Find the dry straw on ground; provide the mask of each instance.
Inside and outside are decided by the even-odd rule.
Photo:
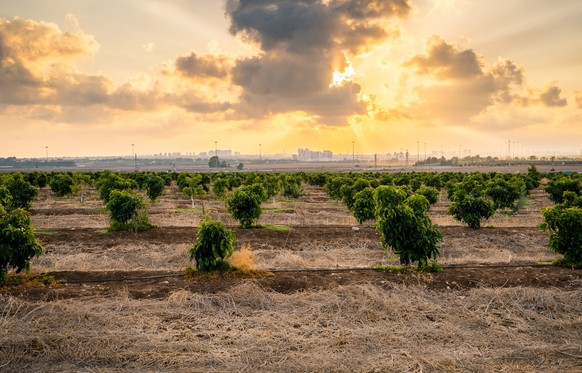
[[[165,300],[132,300],[123,292],[110,298],[96,298],[42,302],[29,302],[9,297],[0,300],[0,359],[3,371],[93,371],[97,372],[124,371],[321,371],[370,371],[477,372],[501,371],[522,372],[542,371],[553,372],[577,371],[582,360],[582,291],[569,292],[552,289],[515,288],[507,289],[475,289],[468,292],[432,292],[418,286],[394,286],[386,288],[363,284],[345,286],[335,289],[282,294],[264,290],[250,281],[219,294],[198,294],[179,289]]]

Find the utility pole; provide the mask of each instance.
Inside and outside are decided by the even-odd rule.
[[[45,146],[45,157],[47,164],[48,162],[48,146]]]
[[[356,142],[352,141],[352,154],[353,168],[355,168],[355,143]]]
[[[377,154],[374,154],[374,165],[375,163],[374,167],[376,171],[377,169]]]
[[[417,139],[417,164],[416,164],[418,167],[419,163],[419,159],[420,161],[419,154],[419,142]]]
[[[217,141],[215,141],[215,155],[218,159],[217,152]]]
[[[424,159],[425,163],[427,159],[426,142],[424,142],[424,143]]]
[[[262,144],[259,144],[259,162],[261,165],[262,161],[262,148],[261,150]]]

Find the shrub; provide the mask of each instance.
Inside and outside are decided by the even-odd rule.
[[[416,193],[425,197],[429,202],[432,205],[438,202],[438,198],[439,192],[436,188],[428,186],[421,186],[416,192]]]
[[[448,211],[455,219],[465,223],[470,227],[474,229],[480,228],[481,220],[490,218],[494,215],[495,211],[494,203],[490,200],[484,197],[476,197],[470,194],[455,197],[454,201],[451,205]]]
[[[126,190],[128,191],[132,189],[137,186],[136,182],[131,180],[126,179],[118,175],[108,171],[105,171],[98,180],[96,185],[99,191],[99,195],[105,204],[108,202],[110,197],[110,193],[114,190]]]
[[[53,176],[50,181],[49,185],[54,194],[58,197],[62,197],[73,193],[73,187],[74,183],[73,179],[69,174],[65,173],[60,173]]]
[[[369,187],[355,194],[352,209],[353,216],[355,217],[359,224],[361,224],[368,220],[374,220],[375,216],[374,189],[375,188]]]
[[[6,206],[10,210],[20,208],[29,209],[34,199],[39,193],[39,189],[28,182],[23,178],[22,174],[13,174],[6,184],[6,187],[11,197],[10,205]]]
[[[573,176],[571,177],[566,176],[553,180],[551,180],[546,187],[545,190],[548,193],[551,200],[556,203],[562,203],[563,201],[564,192],[569,191],[576,193],[578,195],[580,195],[582,191],[582,181]]]
[[[565,192],[563,196],[564,203],[542,209],[542,214],[544,218],[544,222],[539,227],[544,230],[549,229],[550,233],[549,247],[553,251],[564,256],[564,262],[582,266],[582,197],[578,197],[572,192]]]
[[[142,199],[138,196],[129,191],[124,191],[114,190],[110,192],[109,200],[106,205],[106,209],[110,211],[111,224],[110,229],[114,231],[125,230],[136,232],[144,231],[152,227],[148,220],[146,206]]]
[[[197,239],[189,251],[190,260],[195,259],[197,270],[209,271],[218,269],[231,267],[224,260],[231,256],[234,250],[234,245],[236,241],[234,234],[223,226],[220,222],[214,221],[206,217],[198,228]]]
[[[0,284],[4,281],[8,270],[13,269],[18,273],[24,270],[29,271],[30,265],[30,260],[41,255],[43,248],[34,236],[29,213],[23,209],[16,209],[12,211],[7,211],[0,205]]]
[[[165,180],[160,177],[151,173],[145,180],[143,184],[147,194],[151,201],[155,201],[158,197],[162,195],[165,187]]]
[[[242,228],[246,229],[252,227],[257,219],[259,218],[262,213],[261,203],[262,201],[261,196],[256,194],[257,189],[252,186],[243,186],[238,189],[230,196],[225,200],[226,204],[227,210],[234,219],[238,220]]]
[[[437,259],[440,254],[439,248],[442,238],[441,234],[432,223],[427,211],[430,205],[428,201],[424,196],[416,195],[406,196],[406,192],[396,187],[380,186],[374,191],[374,199],[376,206],[377,229],[381,235],[383,247],[391,247],[394,252],[399,255],[401,264],[408,265],[414,262],[418,262],[418,268],[427,268],[429,259]]]

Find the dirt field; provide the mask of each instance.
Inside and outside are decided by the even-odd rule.
[[[45,189],[32,207],[34,226],[46,252],[34,262],[34,271],[55,277],[57,284],[13,287],[0,290],[0,371],[108,372],[259,371],[312,371],[535,372],[582,372],[582,271],[536,265],[557,258],[547,249],[548,235],[535,227],[541,222],[540,209],[550,204],[543,190],[536,190],[517,214],[500,214],[484,223],[480,231],[466,228],[446,215],[448,204],[444,197],[430,212],[444,236],[441,261],[446,270],[437,274],[396,274],[370,270],[373,266],[396,264],[397,259],[382,250],[378,234],[369,226],[358,226],[343,204],[329,200],[320,188],[306,187],[306,194],[297,201],[278,198],[263,205],[262,229],[238,230],[220,202],[209,197],[204,206],[213,217],[232,227],[237,237],[237,250],[250,246],[258,271],[255,276],[217,275],[186,277],[183,269],[190,264],[186,253],[195,239],[202,212],[199,200],[195,209],[172,187],[150,209],[150,220],[159,227],[140,234],[105,232],[109,220],[94,190],[83,204],[72,198],[55,198]]]

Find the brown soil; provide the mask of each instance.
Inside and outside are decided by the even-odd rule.
[[[246,281],[254,282],[263,288],[282,293],[291,293],[299,291],[333,289],[343,285],[370,284],[388,288],[396,284],[409,285],[420,285],[434,291],[466,290],[477,288],[524,287],[551,288],[566,290],[578,290],[582,284],[582,271],[549,266],[498,266],[472,267],[447,267],[443,272],[431,274],[425,273],[409,273],[405,274],[385,272],[367,269],[259,272],[245,275],[227,274],[200,274],[193,276],[188,276],[181,272],[174,273],[150,271],[81,272],[77,271],[46,273],[45,276],[53,276],[55,281],[52,285],[42,286],[30,286],[24,285],[4,289],[2,293],[32,300],[50,300],[86,297],[108,297],[126,290],[130,297],[136,299],[165,299],[172,293],[178,290],[187,290],[194,293],[216,293],[226,291]]]

